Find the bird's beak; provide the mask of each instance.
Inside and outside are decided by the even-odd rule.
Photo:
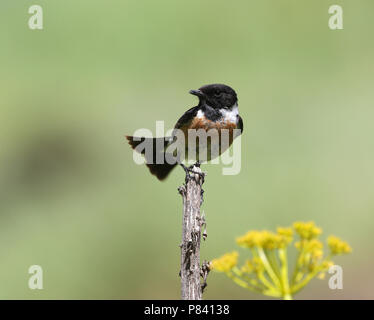
[[[205,97],[204,93],[200,90],[190,90],[189,93],[193,95],[200,97],[198,98],[203,98]]]

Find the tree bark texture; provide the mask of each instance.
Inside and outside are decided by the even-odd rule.
[[[206,228],[205,218],[201,216],[200,208],[203,201],[203,194],[202,185],[204,182],[204,174],[198,166],[194,166],[186,172],[186,179],[185,184],[179,187],[178,191],[182,195],[183,201],[182,237],[181,250],[181,268],[180,272],[181,280],[181,296],[183,300],[201,300],[203,291],[206,286],[206,278],[208,270],[208,265],[204,262],[202,267],[200,267],[200,250],[201,236],[206,239],[206,229],[202,234],[202,227]],[[204,282],[202,285],[200,278],[203,277]]]

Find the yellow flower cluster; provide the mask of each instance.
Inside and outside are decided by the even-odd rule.
[[[289,299],[303,288],[315,277],[323,278],[326,272],[334,263],[329,259],[334,255],[350,253],[352,250],[348,243],[334,236],[328,237],[327,242],[331,252],[328,256],[324,257],[323,244],[318,238],[323,231],[312,222],[295,222],[292,227],[285,228],[279,227],[276,232],[266,230],[258,231],[256,230],[247,232],[246,234],[236,239],[237,244],[245,248],[249,248],[253,258],[246,260],[242,267],[237,267],[238,259],[238,254],[236,251],[226,254],[219,258],[212,261],[210,265],[211,269],[224,273],[237,284],[244,288],[269,296]],[[296,263],[291,271],[288,259],[288,247],[293,240],[294,232],[298,237],[295,245],[297,252]]]
[[[352,252],[352,249],[348,243],[335,236],[329,236],[327,240],[328,245],[330,249],[332,255],[346,254]]]
[[[314,259],[320,259],[323,255],[323,244],[320,240],[316,239],[313,239],[308,241],[302,240],[295,243],[295,247],[299,250],[303,249],[305,253],[307,253]]]
[[[309,221],[311,222],[294,222],[293,226],[296,232],[300,237],[301,239],[310,240],[319,236],[322,232],[321,228],[317,227],[314,223],[315,222]]]
[[[237,265],[238,257],[238,252],[234,251],[234,252],[224,254],[224,255],[219,258],[215,259],[210,262],[210,269],[213,269],[220,272],[227,272]]]
[[[290,227],[285,228],[281,227],[278,227],[277,229],[277,233],[280,235],[284,236],[288,238],[292,241],[293,233],[293,229]]]
[[[293,232],[291,228],[278,228],[276,233],[267,230],[259,231],[250,231],[243,236],[237,238],[237,244],[243,247],[250,248],[260,247],[266,249],[272,250],[274,249],[285,248],[292,240]]]
[[[247,260],[244,264],[240,269],[241,272],[249,274],[253,272],[256,273],[258,273],[263,272],[264,268],[264,266],[260,258],[259,258],[256,257],[251,260]]]

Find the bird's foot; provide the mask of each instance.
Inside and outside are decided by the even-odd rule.
[[[195,164],[188,167],[181,163],[180,164],[184,170],[186,174],[186,182],[190,176],[190,172],[191,173],[199,175],[204,183],[205,173],[201,172],[201,170],[197,171],[194,170],[195,166],[196,168],[200,168],[201,163],[198,160]]]

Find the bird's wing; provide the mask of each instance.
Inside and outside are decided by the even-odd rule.
[[[180,117],[175,126],[173,131],[172,136],[167,138],[168,142],[168,145],[173,142],[177,140],[177,136],[176,131],[178,130],[182,130],[183,132],[187,132],[189,125],[198,112],[198,106],[194,107],[193,107],[188,110]],[[167,147],[166,145],[165,148]]]
[[[238,123],[237,128],[241,130],[241,135],[243,132],[243,121],[241,117],[239,115],[239,119]]]
[[[191,108],[188,110],[180,117],[175,126],[175,129],[182,129],[188,125],[196,115],[198,111],[198,106],[194,106],[196,107]]]

